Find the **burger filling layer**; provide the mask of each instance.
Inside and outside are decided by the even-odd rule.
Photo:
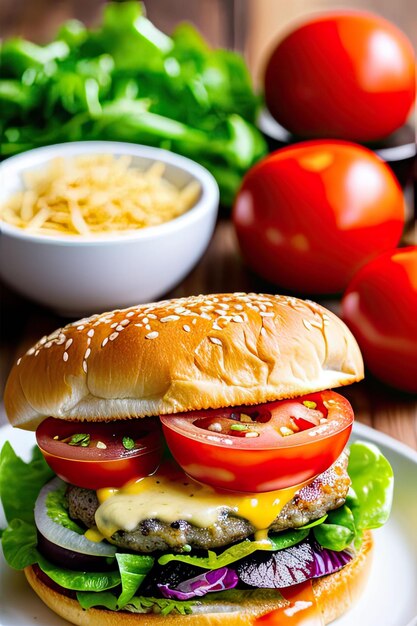
[[[265,538],[268,531],[279,531],[303,526],[324,516],[327,512],[343,505],[351,483],[347,472],[348,454],[344,452],[330,468],[310,482],[293,488],[260,494],[233,494],[217,491],[194,481],[179,470],[173,471],[171,466],[165,465],[153,476],[131,484],[120,490],[91,490],[70,486],[67,491],[69,514],[72,519],[79,520],[89,528],[98,527],[99,531],[117,546],[144,553],[167,550],[183,551],[185,545],[200,549],[218,548],[254,535],[258,538]]]

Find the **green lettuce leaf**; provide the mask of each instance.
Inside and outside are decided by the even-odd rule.
[[[276,551],[284,549],[295,545],[300,542],[304,539],[309,535],[309,528],[303,529],[291,529],[275,534],[270,534],[269,537],[273,550]]]
[[[0,453],[0,498],[2,502],[6,519],[9,523],[16,518],[29,524],[33,523],[34,517],[33,509],[40,490],[43,486],[54,474],[47,464],[38,447],[34,448],[31,460],[27,463],[17,456],[10,443],[6,441]]]
[[[123,607],[123,610],[139,614],[154,613],[167,615],[172,612],[186,615],[192,613],[192,606],[200,602],[179,601],[170,599],[135,596]],[[89,592],[78,592],[77,597],[80,604],[83,609],[89,609],[93,607],[102,607],[116,611],[121,609],[115,596],[110,592],[93,593]]]
[[[99,572],[81,572],[62,568],[51,563],[40,554],[38,554],[37,562],[42,571],[50,577],[54,582],[67,589],[77,591],[91,591],[98,592],[110,589],[120,585],[121,581],[121,576],[119,571]]]
[[[351,510],[345,504],[344,506],[329,513],[325,522],[312,528],[314,535],[319,544],[325,548],[337,551],[341,551],[347,548],[353,542],[357,535],[357,531],[354,518]]]
[[[66,484],[63,484],[60,488],[55,491],[51,491],[46,498],[46,505],[47,515],[56,523],[79,534],[84,534],[84,530],[70,518],[68,511],[68,505],[65,496]]]
[[[8,527],[2,532],[2,546],[5,559],[10,566],[15,569],[20,570],[37,562],[39,557],[37,549],[37,534],[36,529],[33,523],[29,523],[20,519],[15,519],[10,522]]]
[[[118,611],[118,601],[117,597],[107,590],[102,592],[77,592],[77,599],[83,609],[87,610],[93,607],[102,607],[114,611]]]
[[[132,598],[142,583],[147,574],[153,566],[154,558],[150,556],[145,555],[121,553],[116,553],[116,558],[119,568],[122,586],[122,591],[118,599],[118,607],[123,608]]]
[[[323,547],[337,551],[341,551],[353,543],[356,548],[360,546],[363,530],[381,527],[387,521],[391,510],[393,491],[393,472],[390,464],[375,445],[358,441],[350,445],[350,454],[348,468],[348,474],[353,482],[344,506],[330,512],[325,522],[313,528],[313,532],[316,539]]]
[[[393,471],[389,463],[377,447],[372,444],[358,441],[350,445],[350,452],[348,472],[352,482],[352,492],[348,495],[347,503],[352,511],[356,526],[360,530],[377,528],[385,524],[389,517],[392,504],[394,482]]]
[[[208,557],[199,557],[190,555],[164,554],[158,560],[159,564],[164,565],[172,561],[178,561],[203,568],[212,570],[224,567],[234,562],[251,554],[257,550],[272,550],[271,542],[245,540],[228,548],[218,555],[213,551],[208,551]]]

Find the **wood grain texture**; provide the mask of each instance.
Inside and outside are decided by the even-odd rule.
[[[205,293],[233,291],[251,291],[269,293],[278,293],[277,288],[261,280],[244,267],[240,258],[232,226],[228,219],[220,219],[213,238],[203,258],[193,271],[166,297],[179,297]],[[417,450],[417,397],[390,389],[368,375],[365,381],[340,390],[351,402],[355,411],[356,419],[399,440]],[[0,365],[2,388],[12,363],[42,336],[70,320],[64,320],[45,309],[27,301],[3,287],[2,292],[2,311]],[[338,313],[339,302],[335,300],[326,300],[321,303]]]

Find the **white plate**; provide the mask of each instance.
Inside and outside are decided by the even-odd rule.
[[[376,443],[392,464],[396,481],[393,511],[389,522],[384,528],[374,532],[375,544],[375,554],[369,583],[361,599],[351,611],[334,624],[338,626],[410,626],[417,623],[417,453],[395,440],[357,422],[354,427],[353,439],[361,439]],[[27,626],[34,623],[44,626],[64,626],[68,623],[50,611],[29,588],[23,574],[10,569],[5,563],[1,553],[0,560],[0,607],[0,626]],[[34,434],[15,430],[8,426],[1,426],[0,431],[0,445],[8,438],[19,455],[27,459],[34,442]],[[0,524],[4,526],[3,520],[0,513]]]

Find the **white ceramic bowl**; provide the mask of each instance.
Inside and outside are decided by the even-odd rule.
[[[212,235],[218,210],[219,194],[215,180],[205,168],[186,158],[161,149],[119,142],[90,141],[55,145],[32,150],[8,159],[0,164],[0,203],[22,188],[22,172],[43,168],[52,158],[91,154],[131,155],[133,165],[144,169],[156,160],[166,164],[165,177],[179,188],[194,179],[200,183],[202,191],[198,202],[184,214],[163,224],[142,229],[133,234],[115,234],[97,237],[48,236],[27,233],[23,230],[1,221],[0,256],[0,276],[11,287],[25,296],[49,307],[66,316],[78,316],[155,300],[176,285],[193,268],[204,252]]]

